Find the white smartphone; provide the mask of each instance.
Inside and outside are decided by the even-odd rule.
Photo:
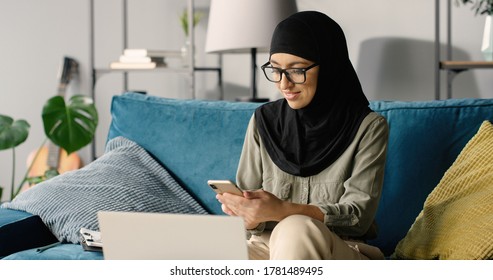
[[[209,180],[207,181],[208,185],[212,188],[212,190],[219,194],[225,193],[229,193],[237,195],[243,196],[243,193],[236,184],[229,180]]]

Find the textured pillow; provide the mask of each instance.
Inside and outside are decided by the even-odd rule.
[[[79,231],[81,227],[98,230],[97,212],[102,210],[109,211],[154,212],[202,214],[207,213],[170,175],[155,159],[136,143],[123,137],[117,137],[108,142],[105,154],[83,168],[75,171],[65,173],[35,186],[29,190],[17,196],[12,202],[3,204],[2,208],[21,210],[40,216],[43,221],[58,239],[63,242],[79,243]]]
[[[477,133],[466,145],[450,168],[446,172],[439,183],[426,199],[424,207],[407,234],[398,244],[392,257],[399,259],[489,259],[493,258],[493,125],[485,120]]]

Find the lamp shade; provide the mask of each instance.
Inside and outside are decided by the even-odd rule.
[[[269,47],[272,34],[278,23],[297,11],[295,0],[213,0],[211,1],[205,52],[236,53],[246,53],[255,48],[259,51],[267,51]]]

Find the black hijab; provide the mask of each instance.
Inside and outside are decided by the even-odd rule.
[[[264,105],[258,108],[255,113],[256,120],[261,138],[271,159],[282,170],[293,175],[305,177],[317,174],[329,166],[342,154],[352,141],[364,117],[371,111],[368,107],[369,103],[363,92],[357,75],[349,59],[345,36],[339,25],[325,14],[313,11],[297,12],[278,24],[273,34],[270,51],[270,55],[277,53],[286,53],[301,57],[319,64],[319,72],[317,88],[313,100],[305,107],[297,110],[291,109],[284,98]]]

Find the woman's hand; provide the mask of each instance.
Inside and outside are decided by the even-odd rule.
[[[229,193],[219,194],[215,197],[222,203],[222,209],[224,213],[233,216],[239,216],[243,218],[245,222],[245,228],[250,229],[255,228],[259,223],[269,221],[279,221],[287,216],[283,210],[286,203],[267,191],[259,190],[255,191],[247,191],[243,193],[243,196],[234,195]]]

